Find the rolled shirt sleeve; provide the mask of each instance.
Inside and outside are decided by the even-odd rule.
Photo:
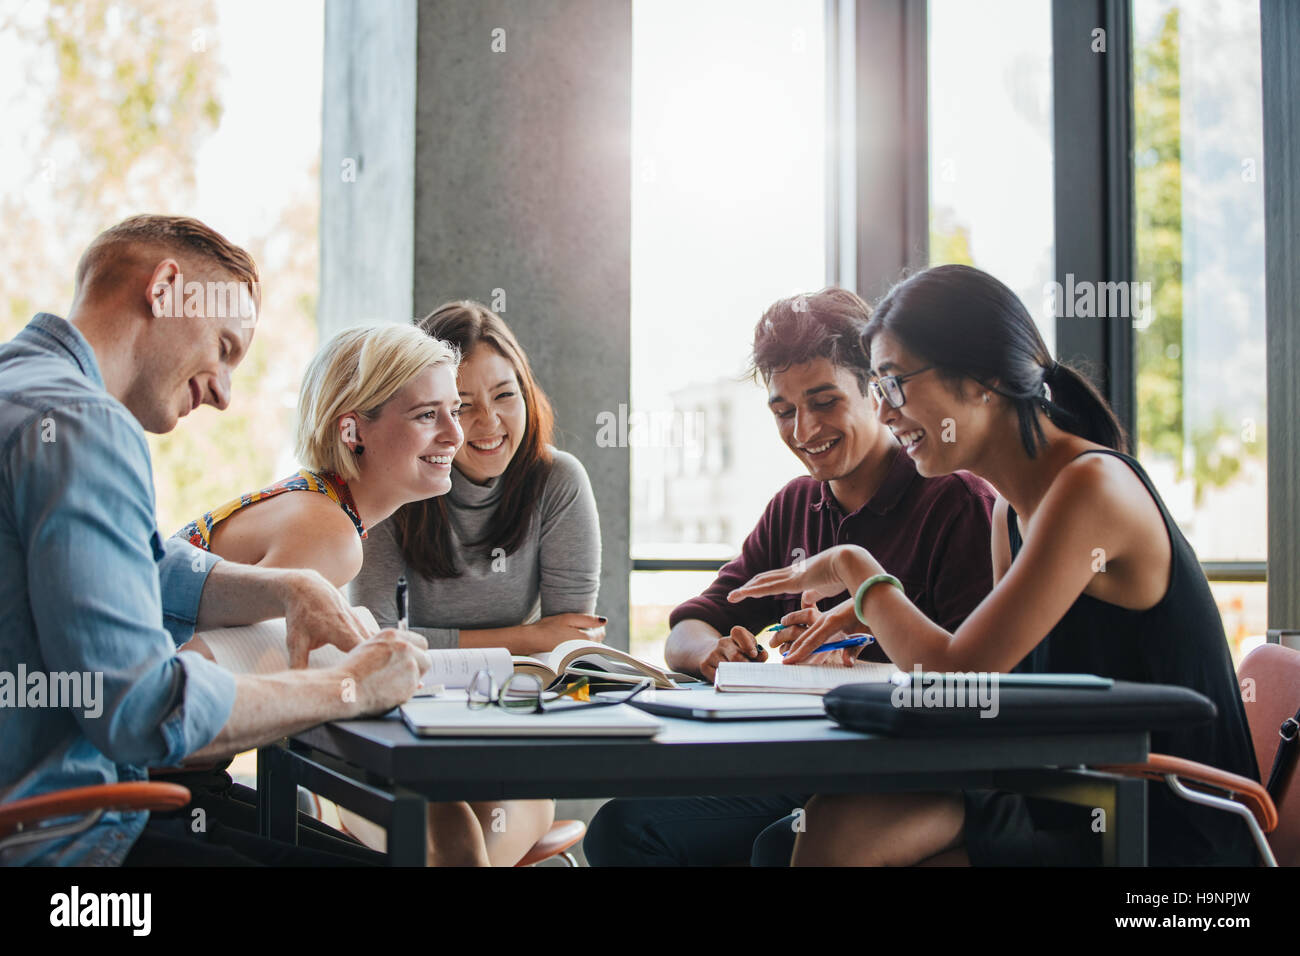
[[[164,618],[163,623],[177,648],[193,637],[202,591],[209,572],[221,558],[175,537],[163,540],[165,554],[158,565]]]
[[[96,748],[118,764],[173,765],[211,741],[228,720],[236,694],[234,676],[194,654],[177,655],[175,644],[192,631],[204,580],[214,562],[194,559],[192,551],[164,546],[157,532],[148,448],[138,423],[117,402],[88,400],[53,413],[53,441],[35,425],[22,430],[6,459],[17,529],[25,546],[27,582],[42,666],[52,672],[89,673],[102,682],[101,707],[73,711],[81,730]]]

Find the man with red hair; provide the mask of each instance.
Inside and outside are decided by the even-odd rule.
[[[74,300],[66,319],[43,312],[0,350],[0,604],[8,624],[0,633],[0,662],[28,675],[85,681],[95,692],[93,706],[0,707],[0,802],[78,787],[147,779],[147,768],[230,755],[327,720],[387,710],[412,694],[424,665],[422,637],[390,630],[371,640],[341,594],[315,572],[259,568],[220,561],[182,541],[163,541],[155,526],[154,491],[145,431],[166,433],[201,403],[224,409],[230,404],[230,376],[251,345],[258,307],[257,270],[250,255],[195,219],[138,215],[97,236],[78,264]],[[108,812],[84,832],[15,846],[1,856],[3,864],[339,863],[348,858],[283,845],[214,823],[195,832],[188,811],[173,819],[152,819],[144,812]],[[236,676],[179,647],[199,628],[246,624],[280,615],[286,618],[292,660],[301,665],[312,647],[329,642],[350,653],[338,668]]]

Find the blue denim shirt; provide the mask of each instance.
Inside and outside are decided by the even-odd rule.
[[[192,634],[205,577],[218,559],[177,539],[164,543],[157,531],[150,457],[142,428],[132,414],[106,391],[93,351],[78,330],[64,319],[42,312],[0,350],[0,690],[0,803],[73,787],[147,779],[146,767],[174,765],[212,740],[230,717],[236,691],[233,676],[195,653],[178,654],[175,649]],[[147,812],[111,813],[81,835],[14,848],[0,856],[0,864],[120,864],[146,824]]]

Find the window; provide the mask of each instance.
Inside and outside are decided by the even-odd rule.
[[[1051,5],[1037,0],[987,0],[976,5],[963,0],[930,0],[928,51],[930,190],[930,264],[970,264],[994,275],[1015,291],[1035,318],[1049,349],[1055,346],[1055,316],[1047,289],[1054,280],[1054,258]]]
[[[1259,5],[1134,0],[1134,92],[1137,279],[1147,308],[1134,322],[1138,452],[1176,520],[1204,563],[1264,563],[1267,557],[1266,389],[1265,384],[1263,147]],[[1235,653],[1242,651],[1242,640],[1265,632],[1266,585],[1216,582],[1214,586]]]
[[[760,388],[742,379],[754,326],[772,301],[825,285],[825,6],[823,0],[637,0],[633,6],[632,377],[629,429],[633,491],[632,550],[634,558],[725,558],[734,553],[773,493],[802,470],[777,437]],[[658,658],[670,608],[704,588],[712,575],[686,572],[633,572],[632,653]]]
[[[72,299],[73,266],[84,247],[104,228],[141,211],[197,216],[255,255],[263,281],[262,313],[251,351],[234,376],[229,410],[199,409],[168,436],[149,436],[157,495],[158,526],[164,535],[229,499],[292,471],[291,432],[300,376],[316,346],[315,317],[323,17],[319,3],[266,4],[245,0],[192,3],[175,9],[152,3],[39,0],[0,14],[0,88],[6,89],[5,121],[0,131],[0,199],[8,226],[3,241],[6,267],[0,279],[0,336],[7,341],[39,310],[61,312]],[[266,109],[265,94],[275,89],[276,108]]]

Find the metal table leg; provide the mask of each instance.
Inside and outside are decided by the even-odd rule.
[[[390,866],[407,866],[424,867],[427,861],[427,801],[423,796],[401,787],[395,787],[387,831],[388,862]]]
[[[1114,824],[1105,835],[1103,843],[1106,864],[1121,866],[1147,866],[1147,781],[1139,778],[1117,777],[1114,784],[1114,807],[1112,817]]]
[[[1005,771],[994,774],[995,785],[999,789],[1099,810],[1103,852],[1103,866],[1147,866],[1147,814],[1146,781],[1142,779],[1114,776],[1083,769],[1059,769],[1036,771]]]
[[[297,846],[297,786],[287,766],[290,755],[282,742],[259,748],[257,770],[259,835]]]

